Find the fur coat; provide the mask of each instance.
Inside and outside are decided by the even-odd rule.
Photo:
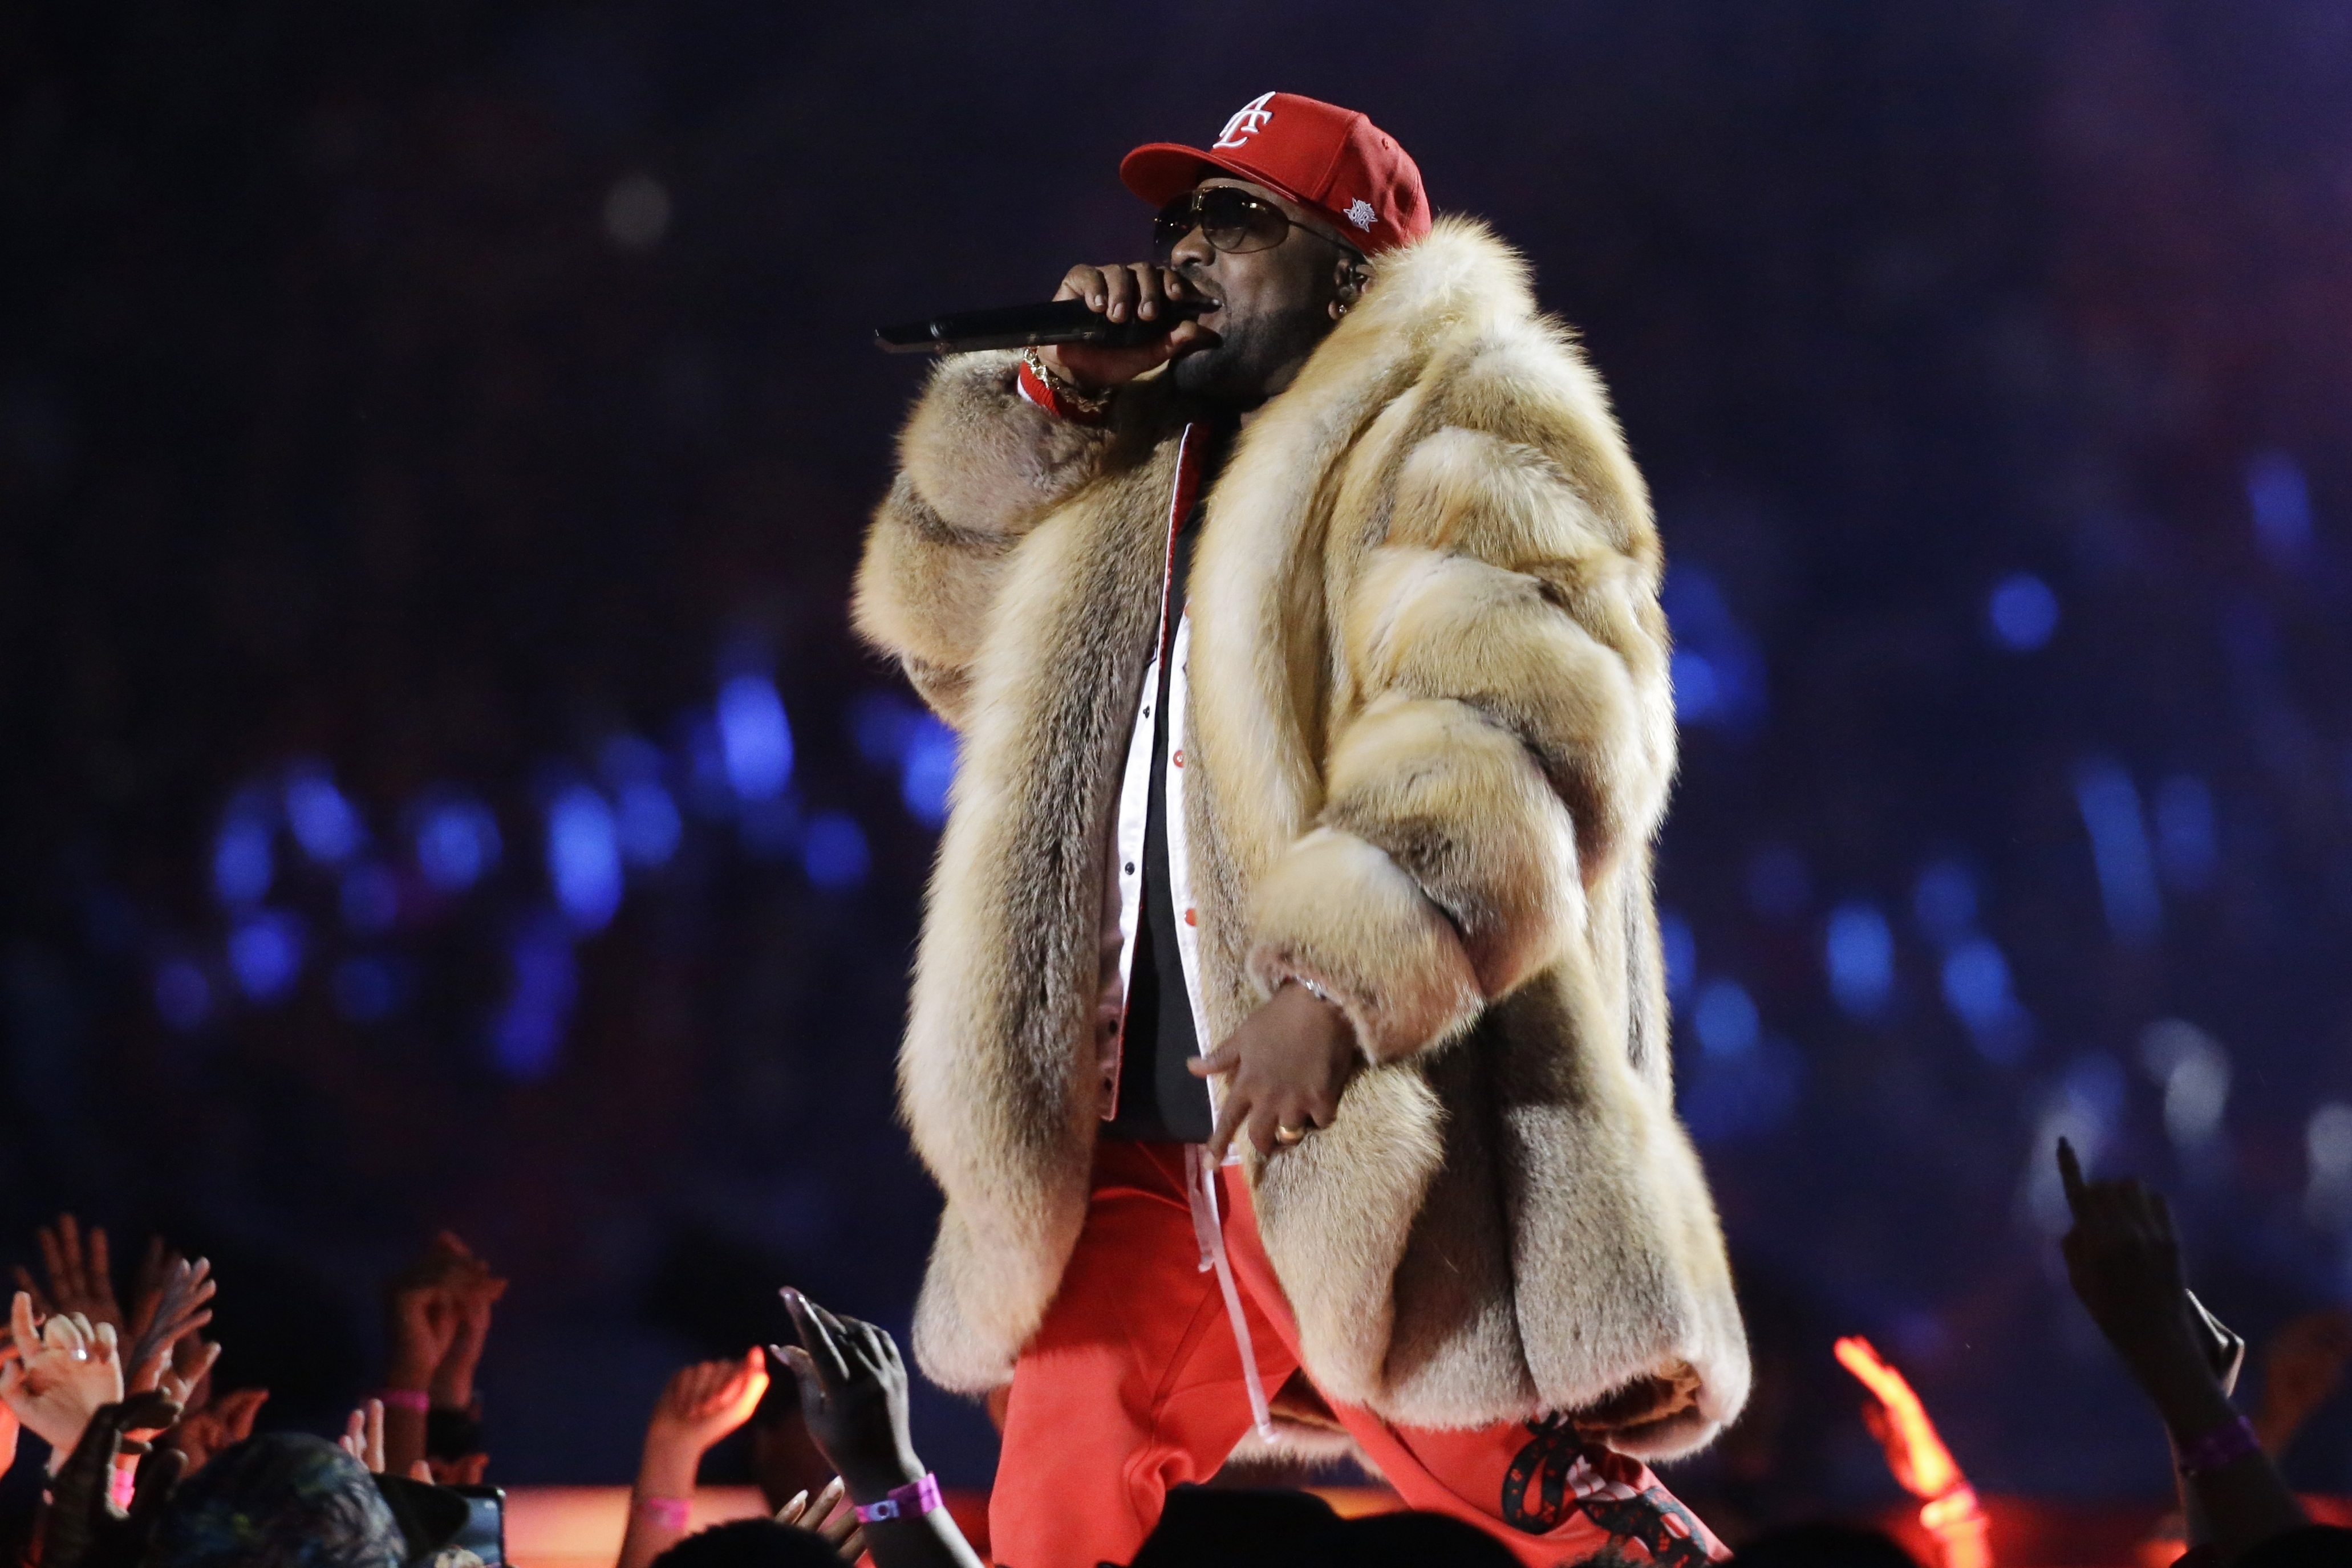
[[[1538,314],[1521,260],[1478,225],[1447,219],[1421,243],[1380,258],[1372,288],[1243,432],[1211,493],[1193,569],[1185,806],[1207,1022],[1220,1039],[1288,976],[1316,979],[1345,1008],[1367,1059],[1329,1128],[1248,1167],[1264,1242],[1297,1314],[1307,1373],[1325,1394],[1407,1426],[1465,1427],[1556,1411],[1620,1411],[1618,1447],[1661,1458],[1701,1446],[1744,1402],[1749,1368],[1721,1239],[1699,1164],[1675,1114],[1650,862],[1675,761],[1660,553],[1645,493],[1596,378],[1561,326]],[[856,620],[960,735],[961,758],[920,940],[899,1075],[904,1116],[947,1201],[914,1326],[919,1361],[938,1384],[973,1394],[1002,1385],[1049,1303],[1085,1218],[1098,1110],[1092,1037],[1101,872],[1140,676],[1152,639],[1183,400],[1164,376],[1131,385],[1101,429],[1060,422],[1018,398],[1009,353],[942,363],[901,434],[899,475],[873,522],[856,586]]]

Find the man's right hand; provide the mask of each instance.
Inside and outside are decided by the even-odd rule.
[[[1111,390],[1181,354],[1218,344],[1218,335],[1192,318],[1179,321],[1168,335],[1150,343],[1122,349],[1075,343],[1039,347],[1037,353],[1053,371],[1087,393]],[[1081,298],[1113,322],[1159,319],[1164,302],[1201,300],[1206,297],[1175,271],[1144,263],[1074,267],[1066,276],[1054,299]]]

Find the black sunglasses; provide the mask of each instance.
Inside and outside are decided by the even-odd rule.
[[[1297,225],[1276,206],[1234,186],[1213,186],[1188,191],[1169,202],[1158,214],[1153,227],[1154,257],[1158,266],[1170,266],[1175,247],[1197,227],[1214,250],[1229,255],[1268,250],[1281,244],[1295,226],[1362,261],[1362,253],[1353,246],[1305,225]]]

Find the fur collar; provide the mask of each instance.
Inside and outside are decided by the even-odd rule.
[[[1245,880],[1254,882],[1310,824],[1322,801],[1318,674],[1327,656],[1325,533],[1333,505],[1333,473],[1375,420],[1409,417],[1415,385],[1445,348],[1536,319],[1528,267],[1516,253],[1475,219],[1446,217],[1417,244],[1381,258],[1370,292],[1316,350],[1296,381],[1250,421],[1214,489],[1193,572],[1192,685],[1210,697],[1194,705],[1192,741],[1223,789],[1264,806],[1250,814],[1255,831],[1229,846]]]

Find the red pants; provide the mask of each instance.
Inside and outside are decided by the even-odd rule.
[[[1053,1305],[1015,1369],[989,1520],[992,1556],[1012,1568],[1085,1568],[1129,1562],[1158,1521],[1169,1487],[1211,1477],[1252,1424],[1238,1347],[1216,1273],[1202,1269],[1187,1191],[1184,1145],[1104,1142],[1098,1145],[1088,1217]],[[1575,1563],[1612,1543],[1633,1560],[1694,1568],[1725,1555],[1712,1535],[1636,1461],[1585,1445],[1562,1420],[1507,1424],[1471,1432],[1396,1428],[1365,1410],[1334,1404],[1335,1412],[1364,1452],[1411,1507],[1462,1517],[1506,1541],[1528,1565]],[[1258,1239],[1245,1182],[1219,1170],[1223,1229],[1264,1388],[1276,1390],[1298,1365],[1296,1323]]]

